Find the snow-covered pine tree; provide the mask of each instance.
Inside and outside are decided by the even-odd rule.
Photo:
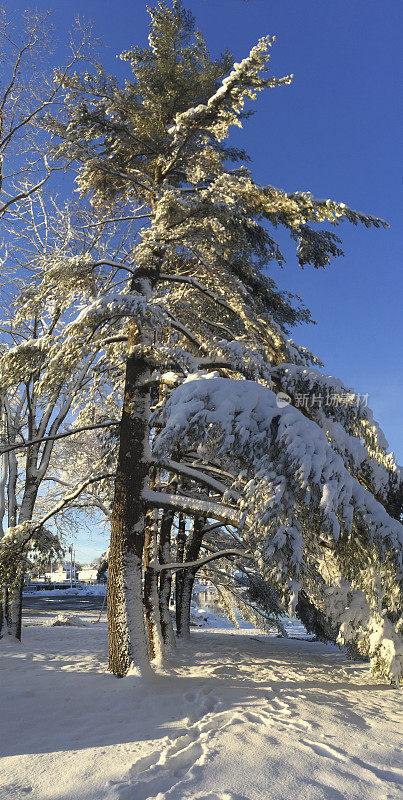
[[[316,359],[289,340],[286,327],[309,318],[306,310],[294,307],[263,272],[273,259],[282,264],[284,258],[270,230],[282,225],[296,242],[299,263],[322,267],[341,252],[340,241],[332,231],[313,227],[324,222],[336,225],[343,219],[370,227],[383,225],[382,221],[353,211],[341,203],[314,199],[309,192],[290,193],[257,184],[244,164],[245,154],[224,144],[231,127],[243,124],[245,101],[254,99],[260,90],[288,84],[292,76],[276,79],[267,72],[273,38],[263,37],[244,60],[230,68],[229,54],[213,62],[189,12],[176,0],[171,5],[160,1],[151,11],[151,31],[147,48],[131,47],[121,58],[131,66],[132,76],[123,86],[102,71],[65,80],[67,123],[48,120],[49,129],[60,138],[59,156],[81,163],[78,179],[80,190],[109,217],[142,215],[147,220],[131,253],[130,313],[136,318],[130,330],[109,562],[109,669],[121,676],[134,664],[143,672],[149,667],[144,628],[141,582],[147,508],[168,508],[194,516],[203,515],[243,527],[262,569],[297,600],[297,580],[288,581],[302,562],[303,536],[314,507],[317,515],[310,529],[309,558],[329,544],[328,521],[333,520],[333,537],[337,538],[336,518],[346,480],[362,521],[363,561],[370,551],[367,531],[379,511],[372,494],[351,478],[342,458],[350,460],[350,450],[377,440],[377,428],[358,410],[347,437],[333,472],[330,466],[336,457],[321,429],[324,420],[308,420],[305,412],[290,407],[293,426],[282,426],[286,415],[277,412],[269,386],[281,386],[281,364],[296,365],[302,374]],[[230,469],[221,487],[225,502],[177,491],[175,495],[150,489],[151,403],[160,396],[160,385],[180,383],[182,375],[213,368],[225,376],[254,379],[254,384],[201,377],[175,389],[164,414],[155,452],[161,466],[172,472],[178,446],[191,441],[193,451],[201,446],[225,470],[231,447],[239,444],[232,464],[243,468],[232,483]],[[258,445],[247,430],[231,432],[238,416],[253,420],[254,406],[266,408],[261,424],[270,423]],[[319,441],[324,472],[297,460],[301,426],[307,451]],[[221,388],[240,403],[225,419],[218,412]],[[262,509],[275,498],[286,493],[290,503],[277,516]],[[383,451],[380,456],[384,485],[396,470]],[[209,473],[209,463],[193,471],[192,481],[200,487]],[[287,557],[274,559],[269,571],[263,554],[278,551]],[[186,460],[174,467],[179,475],[192,468]],[[199,424],[211,412],[211,428],[204,432]],[[372,467],[363,453],[362,470],[371,475]],[[395,526],[383,541],[394,547]],[[350,522],[352,511],[347,497],[343,507]],[[239,483],[244,496],[233,499]],[[294,566],[282,581],[282,568]],[[279,372],[271,379],[271,366],[279,366]],[[257,394],[249,408],[252,386]],[[229,480],[232,494],[224,494]],[[246,408],[238,396],[244,392]],[[330,434],[337,438],[337,424]],[[347,541],[351,530],[346,523]]]
[[[256,382],[218,377],[216,373],[191,376],[172,393],[163,410],[159,433],[153,445],[154,456],[166,464],[168,455],[181,447],[182,462],[190,463],[189,469],[202,470],[217,464],[215,475],[235,476],[218,510],[209,512],[209,517],[225,519],[252,553],[261,575],[271,582],[284,602],[297,609],[317,634],[350,646],[369,656],[375,674],[399,680],[402,666],[401,614],[402,526],[370,492],[351,465],[353,454],[361,454],[360,464],[368,458],[367,451],[357,438],[345,436],[346,450],[341,457],[321,426],[290,404],[283,405],[272,390]],[[397,485],[398,470],[392,459],[385,456],[386,466],[372,459],[372,467],[378,486]],[[198,463],[189,461],[196,450]],[[356,408],[357,420],[365,415]]]

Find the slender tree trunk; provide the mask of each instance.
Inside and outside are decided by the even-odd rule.
[[[182,588],[177,631],[178,637],[183,640],[189,639],[190,635],[190,610],[193,587],[197,569],[193,568],[183,570]],[[198,559],[203,537],[204,518],[198,517],[194,519],[193,530],[189,537],[188,543],[186,549],[186,554],[185,561],[193,561]]]
[[[8,611],[7,615],[8,625],[8,633],[19,640],[21,640],[22,624],[22,594],[24,579],[24,572],[23,565],[21,565],[18,570],[18,578],[16,583],[12,586],[8,587]]]
[[[190,636],[190,616],[191,598],[195,576],[195,572],[192,570],[186,570],[186,574],[184,575],[182,588],[177,627],[177,635],[180,640],[188,640]]]
[[[10,584],[4,587],[3,594],[5,597],[5,607],[3,613],[3,632],[20,641],[22,633],[22,596],[26,565],[26,553],[22,550],[17,564],[15,568],[14,576]],[[32,518],[39,487],[39,483],[36,477],[29,473],[35,469],[30,462],[27,468],[27,474],[24,491],[24,494],[18,519],[18,524],[28,521]],[[16,507],[11,503],[11,512],[9,515],[10,527],[15,527],[17,524],[16,513]],[[0,637],[2,634],[0,627]]]
[[[153,572],[149,565],[149,561],[153,558],[150,554],[151,546],[151,531],[149,522],[146,522],[144,545],[144,553],[143,557],[144,571],[144,607],[149,657],[150,661],[154,660],[156,653],[154,642],[154,637],[152,617],[152,583],[154,579]]]
[[[9,593],[9,603],[10,611],[9,613],[10,627],[9,631],[13,637],[20,641],[21,640],[22,626],[22,595],[24,580],[24,576],[25,558],[23,562],[19,567],[16,584]]]
[[[147,486],[150,461],[149,427],[150,411],[150,369],[146,358],[141,349],[129,356],[127,363],[122,416],[120,430],[120,440],[112,517],[108,572],[108,614],[109,670],[118,676],[124,676],[132,665],[136,666],[142,675],[149,670],[149,660],[144,621],[142,583],[142,564],[145,530],[146,506],[142,496],[143,489]],[[152,253],[152,267],[137,270],[130,289],[140,292],[149,298],[157,281],[163,254],[163,247]],[[133,329],[129,337],[129,346],[151,346],[151,337],[145,321],[141,332]]]
[[[0,638],[7,634],[11,632],[11,622],[9,602],[9,594],[8,585],[1,587],[0,614]]]
[[[149,656],[150,661],[154,660],[156,653],[155,641],[153,625],[153,585],[156,578],[155,574],[150,564],[153,558],[153,552],[152,529],[154,518],[154,511],[148,510],[146,515],[143,558],[144,576],[144,607]],[[150,488],[155,489],[155,469],[151,468],[149,472],[149,482]]]
[[[184,561],[184,555],[186,539],[185,517],[181,512],[179,516],[177,541],[176,556],[176,562],[180,563]],[[176,572],[175,577],[175,595],[176,617],[176,627],[178,633],[178,629],[180,617],[180,610],[182,593],[183,579],[183,571],[181,570]]]
[[[7,635],[9,635],[20,641],[22,628],[22,594],[24,578],[24,565],[19,565],[16,579],[13,585],[7,585],[2,588],[0,600],[0,639]]]
[[[158,525],[158,510],[148,513],[145,539],[144,556],[145,575],[144,580],[144,600],[145,606],[150,660],[159,664],[163,663],[165,652],[160,620],[158,585],[158,578],[154,565],[158,564],[158,549],[157,545]]]
[[[18,634],[18,638],[21,639],[22,616],[22,585],[17,593],[15,583],[9,585],[6,583],[1,587],[0,610],[0,638],[7,634],[11,635]],[[7,482],[7,513],[8,527],[15,527],[17,523],[17,500],[16,496],[17,478],[17,463],[15,453],[10,453],[7,457],[5,465],[8,475],[4,476]],[[7,401],[4,401],[5,423],[5,432],[6,440],[10,443],[15,443],[15,432],[12,431],[10,410]],[[13,616],[14,618],[14,629],[15,633],[13,634]],[[16,621],[16,613],[19,618]],[[5,497],[3,501],[5,507]]]
[[[171,593],[171,586],[172,578],[169,570],[164,570],[160,574],[159,600],[161,627],[164,643],[167,650],[175,649],[176,645],[169,605]],[[161,523],[160,532],[160,540],[159,559],[161,564],[166,564],[171,562],[171,532],[174,516],[174,510],[170,509],[164,512]]]

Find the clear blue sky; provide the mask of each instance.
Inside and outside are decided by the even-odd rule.
[[[272,70],[275,75],[294,73],[293,85],[260,94],[254,106],[257,112],[236,137],[253,157],[252,170],[256,180],[289,190],[310,190],[316,197],[337,199],[356,209],[383,217],[391,226],[390,230],[368,230],[345,224],[339,228],[346,254],[325,271],[298,268],[292,247],[286,247],[289,258],[283,271],[273,266],[273,276],[280,286],[300,294],[318,324],[294,330],[296,341],[312,349],[325,363],[326,372],[338,377],[361,393],[369,393],[369,403],[401,463],[403,459],[402,402],[403,391],[401,317],[403,282],[401,266],[403,170],[401,145],[402,121],[401,92],[402,81],[401,36],[403,21],[403,6],[396,0],[339,0],[335,4],[324,0],[201,0],[189,0],[185,5],[193,11],[214,55],[228,47],[237,61],[246,56],[261,35],[274,33],[278,40],[272,51]],[[76,12],[94,21],[94,31],[108,47],[100,55],[109,70],[124,75],[126,68],[114,56],[132,44],[146,42],[148,17],[143,0],[38,0],[37,8],[54,8],[54,21],[62,32],[70,24]],[[9,8],[26,8],[28,3],[10,3]]]

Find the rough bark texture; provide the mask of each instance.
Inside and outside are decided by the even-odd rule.
[[[166,648],[171,649],[175,648],[176,644],[169,607],[169,602],[171,594],[171,586],[172,580],[170,570],[166,570],[160,573],[159,599],[161,627],[164,643]],[[160,533],[159,559],[161,564],[166,564],[171,562],[171,533],[174,516],[174,510],[168,510],[164,512],[161,523]]]
[[[109,670],[119,676],[125,675],[133,662],[138,661],[141,669],[148,660],[142,605],[142,563],[145,529],[145,506],[141,494],[149,469],[148,421],[150,412],[150,390],[141,386],[142,381],[149,379],[149,367],[142,357],[130,356],[127,363],[123,410],[120,431],[120,442],[113,508],[108,570],[108,616]],[[134,617],[129,608],[129,603],[135,603]],[[134,336],[131,343],[135,345]]]
[[[149,659],[145,631],[142,592],[142,564],[145,530],[146,507],[142,497],[142,491],[148,483],[150,461],[149,442],[150,390],[149,386],[150,370],[146,359],[139,350],[129,356],[127,361],[123,408],[120,430],[120,440],[112,517],[108,573],[108,616],[109,670],[119,676],[124,676],[132,665],[136,665],[141,673],[149,670]],[[130,289],[150,296],[157,281],[163,253],[155,252],[151,260],[155,263],[149,268],[137,271]],[[140,333],[134,325],[129,338],[129,346],[150,345],[147,327],[145,322]]]
[[[24,579],[24,573],[20,574],[16,585],[7,588],[7,599],[8,599],[6,616],[7,626],[7,633],[19,640],[21,640],[22,627],[22,594]],[[20,569],[18,573],[22,573]]]
[[[0,638],[9,633],[11,628],[11,619],[9,601],[9,591],[7,586],[3,586],[1,590],[0,615]]]
[[[186,541],[186,535],[185,518],[183,514],[179,514],[178,533],[177,537],[176,560],[177,563],[183,562],[184,558],[185,545]],[[182,592],[183,578],[183,571],[181,570],[176,572],[175,577],[175,594],[176,616],[176,626],[178,631],[179,620],[180,616],[180,609]]]
[[[150,660],[160,663],[164,660],[165,651],[161,628],[160,619],[158,587],[158,575],[154,567],[158,562],[158,547],[157,543],[158,529],[158,510],[152,512],[148,512],[145,538],[144,555],[144,566],[145,570],[144,583],[144,599]]]
[[[36,444],[27,448],[25,472],[25,481],[21,504],[17,518],[17,464],[15,455],[9,457],[8,465],[9,473],[9,478],[7,490],[8,496],[8,526],[12,527],[32,519],[40,485],[40,480],[38,474],[38,461],[40,445]],[[2,598],[0,610],[0,638],[7,634],[21,641],[22,627],[22,595],[26,562],[26,554],[22,548],[14,577],[11,583],[2,587]],[[28,439],[34,438],[37,432],[35,425],[34,415],[30,407],[28,415]],[[7,436],[9,439],[9,431],[7,427]],[[14,436],[10,441],[16,441]]]
[[[6,586],[2,588],[0,602],[0,639],[7,634],[21,641],[22,623],[22,594],[24,578],[24,568],[22,564],[18,570],[15,583],[11,586]]]
[[[21,640],[22,626],[22,595],[24,580],[24,564],[19,568],[17,582],[10,593],[10,607],[11,627],[10,632],[13,637],[20,641]]]
[[[143,563],[144,567],[144,606],[147,637],[150,662],[154,659],[156,651],[155,650],[152,619],[152,584],[153,578],[152,571],[149,567],[149,562],[152,557],[150,553],[151,547],[151,527],[149,519],[147,518],[145,530]]]
[[[194,582],[197,571],[197,568],[189,568],[183,570],[183,574],[177,628],[177,634],[180,639],[188,639],[190,635],[190,612],[191,600]],[[198,559],[203,537],[204,519],[199,517],[194,520],[193,530],[188,539],[185,557],[185,561],[193,561]]]

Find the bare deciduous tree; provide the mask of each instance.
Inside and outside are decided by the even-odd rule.
[[[51,138],[41,124],[43,116],[50,110],[57,116],[67,75],[83,61],[89,58],[90,28],[77,19],[74,29],[70,32],[64,65],[57,69],[52,67],[51,59],[56,43],[55,33],[49,12],[44,13],[30,10],[13,14],[0,9],[0,216],[16,210],[21,203],[34,194],[46,183],[53,171],[61,168],[53,164],[49,153]]]

